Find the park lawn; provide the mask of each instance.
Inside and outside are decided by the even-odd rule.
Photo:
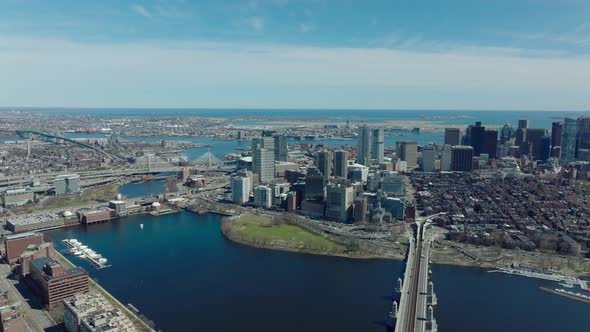
[[[272,224],[270,218],[250,215],[243,215],[235,221],[236,225],[236,230],[249,238],[266,241],[283,241],[306,248],[322,249],[328,251],[343,251],[345,247],[321,236],[314,234],[294,225],[282,224]]]

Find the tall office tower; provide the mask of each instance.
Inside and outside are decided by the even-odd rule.
[[[322,174],[324,180],[327,180],[333,173],[332,161],[333,157],[332,156],[332,152],[324,150],[325,151],[320,151],[317,156],[316,163],[319,170]]]
[[[270,208],[272,205],[272,191],[270,187],[261,185],[257,186],[254,190],[254,203],[257,207]]]
[[[435,170],[436,150],[434,146],[432,145],[428,145],[423,148],[422,153],[422,168],[424,172],[434,172]]]
[[[352,208],[354,193],[353,187],[349,185],[344,185],[339,183],[337,184],[331,184],[326,187],[326,207],[325,214],[326,218],[339,222],[348,222],[351,217]]]
[[[480,123],[479,121],[474,124],[476,125],[471,127],[470,144],[473,148],[473,151],[475,156],[479,156],[482,151],[483,142],[484,142],[485,131],[485,127],[481,125],[481,121]]]
[[[500,138],[500,143],[503,145],[510,142],[513,134],[513,129],[511,125],[509,124],[505,124],[502,128]]]
[[[275,160],[278,161],[287,161],[288,157],[288,150],[287,137],[284,135],[279,135],[274,137],[274,146]]]
[[[518,120],[518,129],[527,129],[529,124],[528,120],[526,120],[520,119],[522,120]]]
[[[232,178],[231,184],[232,196],[232,201],[237,204],[244,204],[249,201],[250,190],[251,186],[249,177],[236,176]]]
[[[417,166],[417,142],[413,141],[400,141],[396,143],[396,153],[399,159],[406,162],[408,168],[413,168]]]
[[[552,147],[557,147],[561,146],[561,134],[563,126],[563,122],[552,122],[551,137],[551,143]]]
[[[496,130],[489,130],[489,129],[484,131],[484,136],[483,143],[481,149],[481,153],[488,154],[489,158],[494,159],[498,158],[497,157],[497,149],[498,135],[498,131]]]
[[[465,130],[465,133],[463,137],[462,138],[461,144],[464,145],[471,145],[471,134],[472,128],[475,126],[471,125],[468,125]]]
[[[271,136],[262,136],[264,137],[252,138],[252,164],[253,172],[258,175],[258,180],[261,182],[266,182],[272,180],[275,176],[275,167],[274,138]]]
[[[325,182],[323,177],[320,171],[316,168],[310,168],[307,173],[305,181],[305,199],[312,200],[316,200],[323,201],[324,195],[324,186]]]
[[[576,158],[578,149],[590,149],[590,117],[582,116],[577,119],[578,127],[578,137],[577,141],[578,141],[576,149]]]
[[[364,165],[369,165],[370,156],[371,156],[370,152],[371,142],[371,132],[370,128],[365,125],[359,127],[358,137],[357,154],[357,163]]]
[[[563,123],[561,139],[560,160],[560,164],[564,165],[569,163],[575,161],[578,127],[578,123],[575,119],[565,118]]]
[[[473,147],[469,146],[452,146],[451,170],[454,171],[471,171],[473,167],[473,161],[474,151]]]
[[[382,162],[384,158],[384,132],[382,128],[376,128],[372,130],[372,139],[371,154],[371,158],[377,160],[378,162]]]
[[[287,211],[292,212],[296,210],[297,208],[297,192],[295,191],[289,191],[287,194]]]
[[[518,120],[518,127],[516,131],[515,145],[519,146],[521,150],[526,150],[526,146],[524,144],[526,141],[526,132],[528,128],[528,120]]]
[[[546,160],[547,158],[543,159],[542,153],[543,149],[543,137],[545,137],[547,133],[545,129],[536,129],[528,128],[526,131],[526,141],[524,145],[527,146],[527,151],[520,151],[529,156],[534,160]]]
[[[448,144],[452,146],[461,144],[461,132],[459,128],[445,128],[444,144]]]
[[[348,152],[343,150],[339,150],[334,152],[334,160],[333,164],[334,170],[334,176],[336,177],[347,178],[348,174]]]
[[[452,148],[450,144],[445,144],[442,149],[441,162],[441,171],[451,171],[452,152]]]
[[[546,161],[547,160],[551,157],[551,137],[549,136],[544,136],[541,141],[541,145],[540,160]]]
[[[353,210],[353,219],[355,223],[362,223],[366,222],[366,218],[368,206],[368,202],[367,198],[363,196],[358,196],[354,201]]]

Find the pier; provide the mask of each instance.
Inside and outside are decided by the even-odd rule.
[[[78,257],[83,258],[90,262],[96,269],[100,269],[112,266],[108,262],[108,260],[95,252],[75,239],[66,239],[62,241],[68,248],[64,253],[72,254]]]

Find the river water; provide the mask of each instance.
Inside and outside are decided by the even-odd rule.
[[[62,239],[76,238],[110,260],[112,267],[97,271],[81,259],[70,257],[73,262],[87,268],[93,278],[122,302],[133,304],[165,331],[228,331],[235,328],[244,331],[385,331],[384,322],[390,308],[394,286],[401,269],[401,262],[388,260],[359,260],[258,249],[233,243],[225,239],[220,232],[220,218],[215,215],[198,215],[183,211],[177,214],[154,217],[146,215],[130,217],[104,224],[73,227],[47,232],[46,236],[54,241],[59,248],[63,248]],[[589,305],[538,290],[538,286],[545,283],[527,278],[487,272],[483,269],[432,265],[433,279],[439,302],[434,312],[441,331],[588,331],[590,319]]]

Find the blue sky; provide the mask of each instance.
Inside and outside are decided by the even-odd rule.
[[[558,0],[517,0],[393,1],[302,0],[200,1],[176,0],[130,1],[0,0],[0,106],[129,107],[195,107],[405,109],[483,109],[590,110],[590,1]]]

